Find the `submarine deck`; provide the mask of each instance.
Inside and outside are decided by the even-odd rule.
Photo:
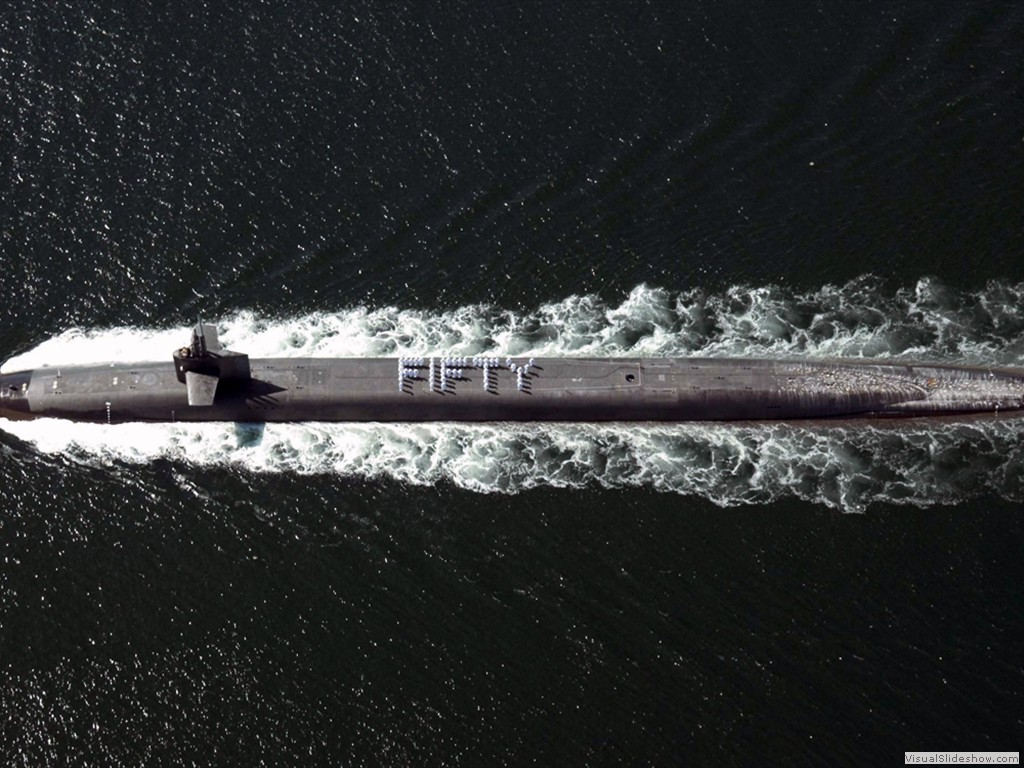
[[[252,359],[250,381],[220,383],[212,406],[191,405],[172,363],[117,364],[69,368],[45,368],[20,374],[23,385],[16,393],[5,388],[0,407],[6,416],[53,417],[102,422],[149,421],[625,421],[707,421],[945,415],[953,413],[1004,412],[1024,408],[1024,372],[925,364],[884,364],[855,361],[788,361],[704,358],[584,358],[406,357],[400,358],[300,359]]]

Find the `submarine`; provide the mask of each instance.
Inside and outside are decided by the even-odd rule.
[[[666,422],[916,418],[973,415],[1024,415],[1024,370],[923,363],[874,362],[855,360],[796,360],[692,358],[562,358],[483,355],[381,358],[255,358],[223,348],[214,325],[200,322],[193,328],[189,344],[173,352],[167,361],[42,368],[0,375],[0,417],[7,419],[53,418],[96,423],[199,421],[270,422],[332,421],[339,422]]]

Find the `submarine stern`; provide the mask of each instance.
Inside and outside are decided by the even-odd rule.
[[[1009,413],[1024,410],[1024,371],[1017,370],[947,367],[916,365],[910,370],[922,392],[919,397],[889,403],[878,411],[880,416],[934,416],[979,413]]]

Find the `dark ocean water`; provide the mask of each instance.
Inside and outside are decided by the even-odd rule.
[[[501,353],[899,357],[1024,366],[1024,9],[1015,3],[609,2],[527,3],[9,3],[0,10],[0,352],[6,368],[119,357],[158,358],[176,345],[197,313],[218,321],[229,345],[256,354]],[[616,765],[895,764],[907,749],[1019,750],[1024,729],[1023,427],[1012,421],[903,428],[283,425],[262,430],[225,425],[104,427],[0,422],[0,763],[14,765]]]

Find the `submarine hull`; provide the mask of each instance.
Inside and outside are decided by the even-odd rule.
[[[209,397],[200,405],[179,357],[172,362],[45,368],[0,376],[0,416],[7,418],[57,418],[104,423],[188,421],[274,422],[279,421],[404,422],[451,421],[476,422],[499,421],[575,422],[656,421],[660,422],[930,417],[963,414],[1016,414],[1024,409],[1024,371],[927,364],[882,364],[853,361],[794,361],[692,358],[649,359],[633,358],[452,358],[266,359],[249,361],[245,377],[231,378],[197,374],[198,391],[208,384]]]

